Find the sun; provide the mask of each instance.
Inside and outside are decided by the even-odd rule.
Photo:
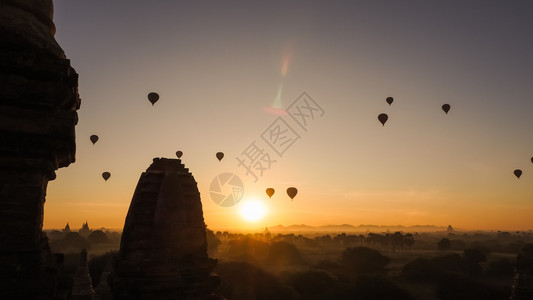
[[[240,214],[243,219],[250,222],[255,222],[260,220],[265,216],[266,212],[266,208],[263,204],[263,203],[257,200],[253,199],[254,200],[243,201],[240,206]]]

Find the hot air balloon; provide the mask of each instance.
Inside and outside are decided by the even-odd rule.
[[[110,178],[111,174],[108,172],[103,172],[102,175],[103,179],[106,181]]]
[[[390,106],[392,104],[394,100],[393,97],[388,97],[387,96],[386,101]]]
[[[152,92],[151,91],[148,95],[148,100],[152,103],[152,107],[159,99],[159,97],[158,93]]]
[[[388,115],[384,113],[383,113],[379,115],[378,116],[378,120],[382,123],[383,127],[384,125],[387,121],[388,119]]]
[[[181,158],[181,157],[183,154],[183,152],[181,151],[177,151],[176,154],[177,157],[180,158]]]
[[[533,164],[533,157],[531,157],[531,161]]]
[[[521,174],[522,176],[522,171],[520,169],[516,169],[515,171],[514,169],[514,175],[518,178],[520,178]]]
[[[267,188],[266,191],[266,193],[269,197],[270,198],[272,197],[275,192],[276,191],[272,188]]]
[[[287,190],[288,197],[289,196],[292,200],[296,196],[298,192],[296,188],[294,187],[289,187]]]
[[[449,104],[446,104],[442,105],[442,110],[447,114],[451,107]]]
[[[93,144],[93,145],[98,141],[99,137],[96,135],[92,135],[91,134],[90,139]]]
[[[217,152],[216,155],[217,159],[220,161],[223,159],[224,155],[224,153],[222,152]]]

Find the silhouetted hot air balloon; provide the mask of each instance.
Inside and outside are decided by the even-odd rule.
[[[522,176],[522,171],[520,169],[516,169],[515,171],[514,169],[514,175],[518,178],[520,178],[521,174]]]
[[[111,174],[108,172],[103,172],[102,175],[103,179],[106,181],[110,178]]]
[[[217,159],[220,161],[223,159],[224,155],[224,153],[222,152],[217,152],[216,155]]]
[[[99,137],[96,135],[92,135],[91,134],[90,139],[93,144],[93,145],[98,141]]]
[[[442,105],[442,110],[447,114],[451,107],[449,104],[446,104]]]
[[[531,161],[533,164],[533,157],[531,157]]]
[[[269,197],[270,198],[272,197],[275,192],[276,191],[272,188],[267,188],[266,191],[266,193]]]
[[[180,158],[181,158],[181,157],[183,154],[183,152],[181,151],[177,151],[176,154],[177,157]]]
[[[384,113],[383,113],[379,115],[378,116],[378,120],[382,123],[383,127],[384,125],[387,121],[388,119],[388,115]]]
[[[387,97],[386,100],[386,102],[390,105],[393,103],[394,99],[393,97]]]
[[[152,103],[152,107],[159,99],[159,97],[158,93],[152,92],[151,91],[148,95],[148,100]]]
[[[289,196],[292,200],[297,195],[298,191],[295,187],[289,187],[287,190],[288,197]]]

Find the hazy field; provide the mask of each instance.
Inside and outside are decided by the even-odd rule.
[[[414,232],[318,232],[308,231],[296,233],[278,233],[267,230],[259,233],[237,233],[207,230],[208,254],[219,261],[216,271],[222,278],[217,292],[231,299],[351,299],[355,297],[359,299],[508,299],[512,283],[515,256],[525,244],[533,242],[532,232],[464,232],[460,231]],[[88,248],[90,259],[89,265],[94,284],[98,284],[100,274],[106,261],[116,255],[120,245],[120,233],[103,229],[84,233],[52,231],[48,232],[53,251],[66,253],[65,271],[73,272],[77,263],[78,254],[82,247]]]

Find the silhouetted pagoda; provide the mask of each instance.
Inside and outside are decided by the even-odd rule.
[[[155,158],[149,168],[141,175],[128,211],[123,231],[119,255],[113,287],[113,292],[116,300],[121,299],[219,299],[211,293],[218,284],[218,277],[210,275],[216,264],[216,260],[209,258],[207,252],[206,227],[204,221],[200,196],[195,179],[179,159]]]
[[[84,236],[88,236],[92,231],[89,227],[87,220],[85,223],[84,222],[81,228],[80,227],[79,233]]]

